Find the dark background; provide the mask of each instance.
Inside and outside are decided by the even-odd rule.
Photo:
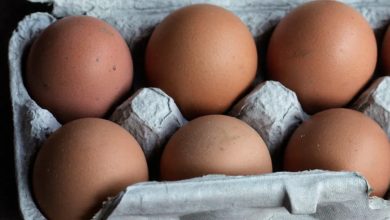
[[[9,85],[8,52],[8,42],[14,29],[16,28],[17,24],[24,16],[37,11],[51,11],[51,7],[46,4],[30,3],[26,0],[0,0],[0,82],[0,219],[21,219],[19,212],[15,176],[13,142],[12,110],[11,109]]]

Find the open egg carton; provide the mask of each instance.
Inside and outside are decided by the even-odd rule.
[[[143,51],[145,43],[156,25],[173,10],[194,3],[209,3],[218,5],[234,12],[248,27],[255,38],[260,56],[264,57],[265,44],[273,27],[292,9],[307,0],[261,0],[243,0],[239,1],[225,0],[169,0],[165,1],[109,0],[76,1],[66,0],[29,0],[33,2],[46,2],[54,5],[52,14],[38,12],[27,16],[20,22],[10,41],[9,49],[10,83],[13,110],[16,174],[20,209],[24,219],[45,219],[34,202],[31,191],[29,175],[36,152],[47,137],[61,126],[50,112],[39,107],[30,97],[23,83],[24,58],[34,38],[48,26],[59,18],[71,15],[89,15],[103,19],[118,29],[131,48],[135,67],[135,79],[132,96],[118,107],[109,119],[119,124],[133,134],[143,148],[151,170],[156,170],[156,162],[166,141],[176,130],[187,122],[182,116],[173,99],[157,88],[146,88],[142,78],[143,72]],[[314,170],[294,173],[280,172],[256,176],[234,176],[212,175],[180,181],[170,182],[151,181],[130,186],[115,197],[107,199],[102,209],[95,215],[94,219],[385,219],[390,218],[390,192],[385,198],[369,197],[370,187],[364,178],[357,173]],[[277,82],[271,81],[260,82],[265,69],[259,69],[255,87],[248,95],[235,104],[227,114],[234,116],[246,122],[258,132],[267,144],[273,160],[275,171],[279,171],[283,147],[292,131],[304,120],[311,116],[304,113],[294,93]],[[363,112],[378,122],[390,137],[390,77],[383,77],[376,80],[357,100],[351,107]],[[386,0],[350,0],[344,2],[358,9],[369,22],[374,30],[381,35],[390,19],[390,3]]]

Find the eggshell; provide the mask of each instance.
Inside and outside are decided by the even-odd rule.
[[[103,119],[87,118],[73,121],[65,125],[50,136],[39,151],[34,164],[32,179],[32,186],[35,199],[41,211],[49,219],[90,219],[101,206],[102,202],[110,196],[115,196],[127,186],[134,183],[148,180],[148,170],[145,157],[138,143],[127,131],[114,123]]]
[[[160,165],[161,177],[162,180],[174,180],[185,179],[210,174],[243,175],[252,175],[272,172],[272,164],[269,152],[264,142],[257,132],[244,122],[232,117],[221,115],[210,115],[197,118],[187,124],[178,130],[171,138],[168,142],[163,152]]]
[[[350,102],[366,84],[373,74],[376,65],[377,53],[376,40],[373,31],[368,23],[360,13],[345,4],[334,1],[313,1],[300,6],[283,18],[272,34],[267,52],[267,68],[270,79],[279,81],[287,87],[297,93],[298,98],[306,112],[313,113],[326,109],[344,106]]]
[[[26,72],[26,85],[30,95],[40,106],[47,109],[55,115],[58,120],[64,123],[76,119],[84,117],[103,117],[112,106],[122,98],[130,89],[133,77],[132,59],[128,46],[117,30],[103,21],[92,17],[82,16],[70,16],[57,21],[48,27],[36,40],[33,44],[28,56]]]
[[[164,19],[155,29],[147,45],[145,65],[147,78],[151,86],[160,88],[175,100],[184,116],[189,119],[204,115],[221,113],[225,112],[240,95],[244,93],[255,77],[257,66],[257,52],[254,40],[248,29],[240,19],[232,13],[220,7],[206,4],[199,4],[182,8],[174,12]]]
[[[377,123],[368,117],[361,113],[353,110],[340,108],[327,110],[316,114],[310,119],[304,122],[294,133],[291,138],[285,151],[284,164],[284,168],[289,171],[296,171],[312,169],[321,169],[338,171],[342,170],[359,172],[366,178],[373,189],[373,195],[378,196],[384,196],[390,183],[390,147],[387,136]]]

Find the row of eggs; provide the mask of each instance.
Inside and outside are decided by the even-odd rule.
[[[130,184],[149,180],[148,168],[142,149],[130,133],[112,122],[97,118],[104,117],[128,95],[133,81],[133,65],[130,50],[118,31],[103,21],[88,16],[75,16],[61,19],[47,28],[34,42],[28,55],[25,81],[29,94],[42,107],[53,113],[57,119],[65,125],[48,138],[37,155],[33,170],[32,185],[34,196],[41,211],[50,219],[81,219],[90,218],[108,196],[113,196]],[[178,180],[214,173],[234,175],[252,175],[272,172],[272,163],[267,147],[262,139],[250,126],[239,120],[222,114],[250,89],[258,68],[258,54],[253,37],[246,26],[232,13],[217,6],[201,4],[182,8],[167,16],[154,30],[146,48],[145,63],[145,74],[149,85],[160,88],[173,98],[186,118],[193,120],[177,131],[167,143],[161,159],[160,174],[161,180]],[[299,127],[293,135],[286,149],[284,169],[294,171],[309,169],[352,170],[361,172],[369,181],[374,190],[374,195],[384,196],[390,182],[390,147],[385,133],[375,122],[362,114],[352,110],[336,108],[346,106],[364,87],[372,77],[377,61],[377,45],[374,34],[364,17],[347,5],[332,1],[316,1],[302,5],[291,12],[278,24],[271,37],[266,54],[267,72],[269,78],[280,82],[295,92],[305,111],[315,115]],[[383,46],[383,58],[390,57],[385,55],[390,41],[385,39]]]

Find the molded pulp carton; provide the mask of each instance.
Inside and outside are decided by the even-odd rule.
[[[94,218],[99,219],[290,219],[390,219],[390,204],[389,200],[369,196],[370,188],[365,179],[357,173],[349,172],[334,172],[316,170],[295,173],[281,172],[257,176],[232,176],[213,175],[175,182],[163,182],[151,181],[130,186],[114,198],[108,198],[103,207]],[[23,60],[29,46],[39,33],[58,18],[71,15],[90,15],[104,20],[116,27],[128,43],[136,66],[142,66],[145,43],[153,28],[166,16],[175,9],[194,3],[211,3],[227,8],[239,16],[248,27],[255,38],[260,56],[264,57],[265,45],[273,27],[292,9],[306,1],[302,0],[282,0],[278,1],[266,0],[208,0],[204,1],[192,0],[141,1],[137,0],[98,0],[82,1],[60,0],[29,0],[35,2],[46,2],[54,5],[52,14],[44,13],[35,13],[27,16],[20,22],[11,39],[9,49],[10,82],[15,134],[14,134],[16,173],[20,208],[24,219],[44,219],[33,200],[29,184],[29,175],[34,156],[44,140],[54,131],[61,126],[49,111],[41,108],[30,98],[23,83]],[[142,77],[142,68],[136,68],[133,90],[137,91],[118,108],[110,118],[131,132],[140,143],[149,161],[153,165],[153,158],[161,152],[161,147],[174,131],[187,122],[181,115],[173,100],[162,91],[155,88],[145,88]],[[302,109],[294,93],[277,82],[267,81],[257,85],[253,91],[235,105],[228,114],[245,121],[257,130],[269,147],[274,163],[274,167],[278,170],[281,154],[281,147],[296,126],[309,117]],[[384,95],[390,88],[389,77],[384,77],[377,80],[361,97],[353,107],[374,118],[389,133],[390,94]],[[390,19],[390,2],[386,0],[346,0],[344,2],[358,9],[366,18],[379,36],[383,36],[383,31]],[[259,69],[256,84],[261,80],[260,74],[264,75],[264,69]]]

